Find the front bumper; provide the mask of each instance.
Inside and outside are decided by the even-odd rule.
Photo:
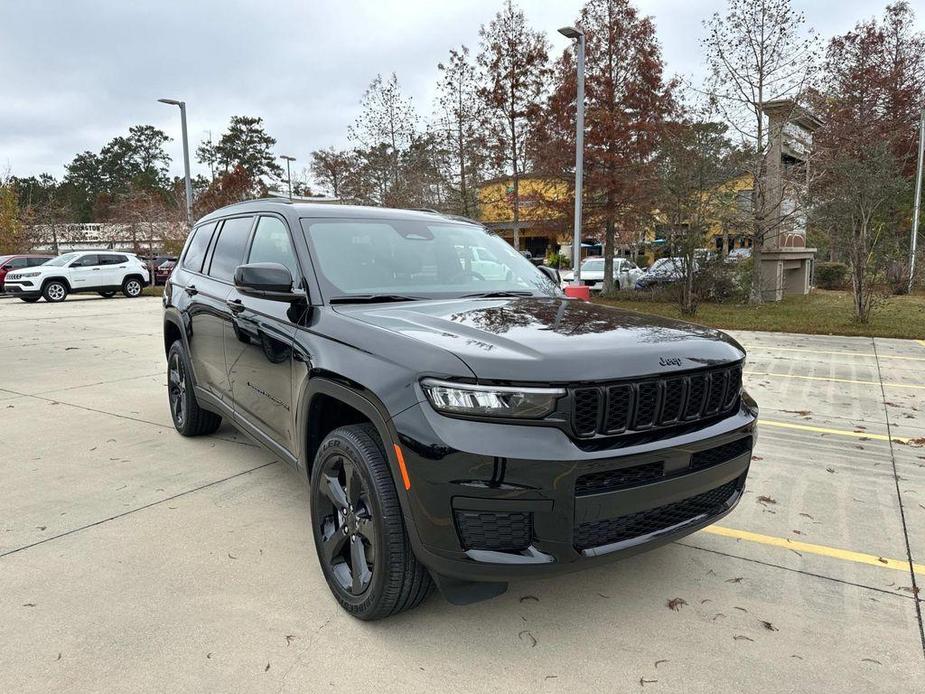
[[[659,546],[709,525],[731,511],[742,496],[755,438],[757,409],[746,395],[736,413],[703,429],[652,442],[594,452],[581,451],[561,430],[548,427],[500,424],[455,419],[439,415],[423,402],[401,413],[392,420],[400,442],[411,482],[408,498],[409,530],[419,559],[435,574],[457,580],[502,582],[520,578],[552,575],[581,569]]]
[[[31,281],[25,280],[17,281],[6,281],[3,286],[4,292],[12,296],[21,296],[26,297],[41,296],[41,289]]]

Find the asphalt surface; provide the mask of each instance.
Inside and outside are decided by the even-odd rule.
[[[337,608],[322,579],[310,537],[307,488],[290,469],[225,425],[215,436],[191,440],[174,433],[167,408],[159,299],[92,298],[50,304],[0,300],[0,692],[20,692],[593,691],[776,692],[925,691],[925,642],[915,584],[925,584],[925,446],[925,374],[925,342],[760,333],[736,334],[749,350],[746,383],[762,407],[762,426],[745,497],[736,511],[717,525],[642,556],[562,578],[513,584],[506,596],[467,607],[451,607],[437,594],[416,610],[376,624],[359,623]]]

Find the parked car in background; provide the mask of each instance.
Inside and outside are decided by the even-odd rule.
[[[615,289],[625,289],[632,288],[635,284],[636,280],[643,276],[644,272],[633,261],[623,257],[613,257],[613,276]],[[584,260],[581,265],[580,278],[582,285],[591,287],[591,291],[598,292],[603,290],[604,268],[604,257],[591,257]],[[574,278],[574,271],[562,272],[562,287],[571,284]]]
[[[0,292],[4,292],[4,281],[6,276],[9,272],[29,267],[40,265],[46,261],[54,257],[50,255],[34,254],[23,254],[19,255],[10,255],[0,256]]]
[[[634,286],[636,290],[643,290],[676,282],[683,278],[686,259],[679,257],[669,257],[656,260],[650,268],[636,281]],[[699,271],[699,263],[694,259],[694,272]]]
[[[50,260],[39,266],[27,267],[7,274],[5,282],[6,291],[29,303],[35,302],[44,297],[47,302],[62,302],[70,293],[95,292],[106,298],[110,298],[119,290],[128,298],[138,297],[150,280],[150,274],[144,263],[133,254],[108,251],[79,251],[64,254]]]
[[[738,248],[730,251],[726,258],[726,262],[731,263],[737,263],[742,262],[751,258],[752,252],[751,248]]]
[[[148,269],[153,282],[157,285],[156,278],[157,270],[165,261],[176,261],[177,257],[161,254],[163,255],[149,256],[139,256],[140,260],[145,264]]]
[[[169,278],[176,264],[176,258],[172,258],[162,262],[162,263],[155,268],[153,278],[154,285],[164,285]]]

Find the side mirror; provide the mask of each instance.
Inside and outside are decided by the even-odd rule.
[[[242,265],[237,267],[234,274],[234,284],[241,293],[249,296],[278,301],[294,301],[303,298],[302,294],[292,291],[293,279],[289,269],[278,263],[253,263]]]
[[[559,287],[561,280],[558,270],[554,268],[547,266],[543,265],[539,265],[536,267],[554,283]]]

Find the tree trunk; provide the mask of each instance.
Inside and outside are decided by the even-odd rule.
[[[603,287],[602,291],[605,295],[613,290],[613,265],[615,230],[615,225],[613,219],[608,219],[605,224],[604,270],[603,283]]]
[[[519,176],[515,163],[514,167],[513,186],[513,245],[516,250],[520,251],[520,211],[519,188]]]

